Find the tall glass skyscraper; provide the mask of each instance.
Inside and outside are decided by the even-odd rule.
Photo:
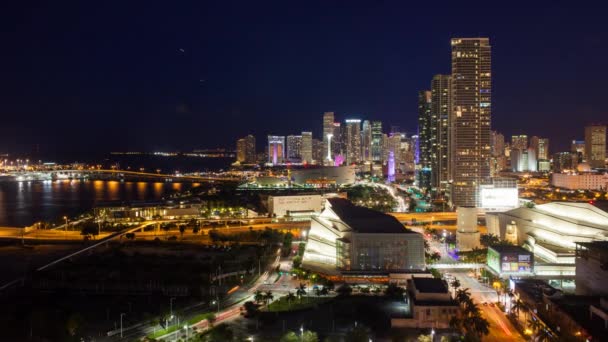
[[[452,100],[451,127],[450,169],[452,182],[451,201],[454,206],[477,206],[478,186],[490,181],[490,168],[491,96],[492,92],[491,75],[491,47],[488,38],[453,38],[451,42],[452,50]]]
[[[346,154],[346,163],[350,165],[350,164],[357,163],[361,161],[361,119],[346,119],[345,122],[344,138]]]
[[[377,162],[381,162],[383,158],[382,156],[383,150],[383,142],[382,121],[372,121],[371,125],[372,129],[371,135],[372,133],[371,147],[372,161]]]
[[[432,168],[432,176],[431,183],[432,187],[442,191],[447,190],[449,179],[449,174],[448,170],[449,166],[448,159],[449,133],[449,115],[451,107],[451,75],[435,75],[432,80],[431,85],[431,91],[432,95],[431,108],[432,117],[435,118],[436,135],[434,148],[436,156]]]

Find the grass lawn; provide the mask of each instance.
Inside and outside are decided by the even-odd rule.
[[[275,312],[288,311],[299,310],[309,308],[332,300],[334,297],[327,297],[307,296],[300,299],[295,299],[290,302],[287,301],[286,296],[284,296],[269,304],[267,310],[270,312]]]

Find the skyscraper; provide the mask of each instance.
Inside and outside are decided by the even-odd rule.
[[[362,150],[361,157],[363,161],[372,161],[372,151],[371,147],[372,143],[372,128],[369,120],[364,120],[362,126],[361,136],[361,140]]]
[[[361,161],[361,120],[357,119],[346,119],[345,122],[345,134],[344,138],[346,154],[346,163],[349,164],[357,163]]]
[[[606,125],[593,124],[585,127],[585,154],[588,164],[593,168],[605,168],[606,152]]]
[[[313,159],[312,133],[313,132],[302,132],[301,135],[301,140],[300,155],[302,163],[306,163],[308,164],[312,163]]]
[[[449,115],[451,106],[450,102],[451,96],[451,75],[435,75],[431,82],[431,94],[432,92],[431,107],[432,116],[436,121],[435,141],[436,145],[435,149],[436,159],[435,166],[432,171],[432,186],[436,187],[441,191],[445,191],[449,182],[448,163],[449,127]]]
[[[328,146],[332,143],[335,142],[338,137],[334,136],[334,112],[325,112],[323,116],[323,134],[322,138],[323,146],[323,150],[326,151],[328,150]],[[330,164],[331,161],[327,161],[326,164]],[[333,159],[333,156],[330,157]]]
[[[343,145],[342,128],[340,123],[338,122],[334,122],[333,125],[333,136],[331,140],[331,153],[335,156],[343,154]]]
[[[539,161],[542,160],[548,160],[550,155],[549,150],[549,139],[547,138],[540,138],[538,144],[537,158]]]
[[[522,150],[527,150],[528,146],[528,139],[527,135],[513,135],[511,139],[511,146],[512,150],[515,149]]]
[[[434,118],[431,109],[431,91],[425,90],[418,93],[418,125],[419,147],[420,154],[419,159],[419,164],[417,168],[417,175],[418,185],[422,188],[431,189],[431,172],[434,166],[436,166],[436,148],[436,118]]]
[[[372,130],[371,153],[372,157],[371,160],[375,162],[382,162],[382,154],[383,150],[382,141],[383,137],[382,126],[382,121],[372,121],[371,126],[372,124]]]
[[[491,98],[492,91],[491,78],[491,49],[488,38],[455,38],[451,40],[452,52],[452,99],[451,128],[450,169],[452,181],[451,201],[454,206],[477,206],[477,197],[478,186],[489,181],[490,173],[490,142]]]
[[[302,136],[298,135],[289,135],[286,140],[287,154],[287,160],[291,162],[299,162],[302,160],[301,155]]]
[[[274,165],[283,164],[285,160],[285,136],[280,136],[268,135],[268,162]]]
[[[238,140],[237,141],[237,161],[241,163],[251,164],[256,163],[256,157],[255,138],[252,134],[247,136]]]

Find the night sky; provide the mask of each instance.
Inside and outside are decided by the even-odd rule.
[[[212,2],[155,1],[137,2],[127,1],[12,1],[11,7],[1,8],[0,99],[0,151],[31,151],[37,143],[43,153],[126,150],[190,149],[221,146],[233,147],[236,138],[251,133],[257,136],[260,147],[266,134],[295,134],[307,129],[320,136],[323,111],[336,111],[339,118],[381,119],[386,125],[398,125],[415,132],[417,91],[428,88],[433,74],[450,72],[450,37],[489,36],[493,49],[493,128],[508,135],[524,133],[551,138],[551,153],[566,148],[570,139],[583,137],[583,126],[588,122],[608,121],[608,27],[605,9],[584,2],[564,1],[502,2],[510,6],[499,7],[492,1],[464,4],[460,1],[419,1],[414,5],[401,1],[324,1],[218,1]]]

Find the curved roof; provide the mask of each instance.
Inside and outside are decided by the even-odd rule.
[[[567,220],[587,223],[592,225],[605,226],[608,230],[608,213],[589,203],[573,202],[554,202],[535,206],[533,210],[538,211]]]
[[[326,205],[326,210],[330,210],[355,232],[360,233],[389,233],[393,234],[400,233],[409,233],[413,232],[404,227],[395,217],[367,208],[355,205],[351,202],[345,199],[339,198],[329,198],[327,201],[329,205]]]

